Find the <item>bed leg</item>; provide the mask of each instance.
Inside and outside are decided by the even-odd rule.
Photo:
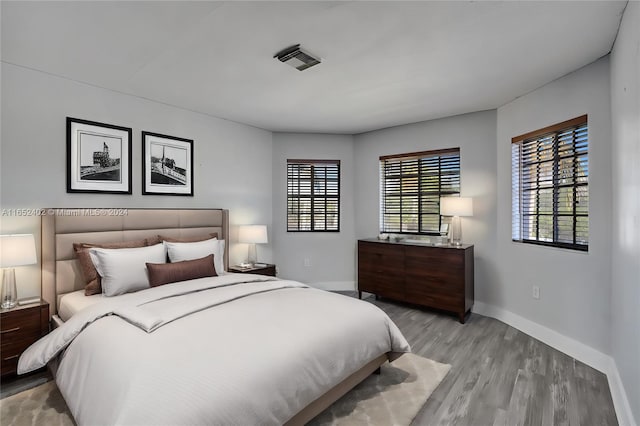
[[[361,301],[362,298],[362,291],[358,291],[358,296]]]

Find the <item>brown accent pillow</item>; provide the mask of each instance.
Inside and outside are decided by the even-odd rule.
[[[129,241],[113,243],[96,244],[90,243],[73,243],[73,247],[79,262],[85,285],[85,295],[88,296],[102,293],[101,279],[97,271],[89,254],[89,249],[94,248],[103,248],[112,249],[129,248],[144,247],[148,245],[146,239],[143,240]]]
[[[157,244],[162,243],[162,238],[161,240],[160,236],[157,235],[149,238],[146,238],[146,245],[148,246],[152,246]]]
[[[199,242],[208,240],[214,238],[218,238],[218,233],[214,232],[209,234],[195,237],[181,237],[179,238],[163,236],[164,235],[158,235],[160,242],[163,241],[181,243]]]
[[[148,274],[149,283],[151,287],[154,287],[170,283],[200,278],[217,276],[213,262],[213,253],[205,257],[197,259],[170,263],[157,264],[153,263],[146,263]]]

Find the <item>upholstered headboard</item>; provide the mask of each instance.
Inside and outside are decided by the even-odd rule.
[[[226,240],[224,264],[227,270],[229,248],[228,239],[229,231],[228,210],[220,209],[45,209],[49,213],[42,217],[42,298],[50,304],[50,315],[56,314],[59,296],[84,288],[81,271],[73,250],[73,242],[102,243],[135,240],[152,237],[159,234],[170,237],[194,237],[216,232],[219,239]]]

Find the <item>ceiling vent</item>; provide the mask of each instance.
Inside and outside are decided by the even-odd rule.
[[[287,48],[277,53],[274,57],[281,61],[301,71],[311,67],[320,63],[321,59],[313,57],[310,53],[304,51],[300,48],[300,44],[298,44]]]

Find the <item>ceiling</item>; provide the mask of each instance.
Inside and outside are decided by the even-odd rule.
[[[334,2],[322,1],[288,2],[1,2],[2,61],[129,94],[274,131],[354,134],[391,126],[481,110],[493,109],[603,56],[611,50],[626,2],[607,1],[471,2]],[[277,51],[296,43],[322,58],[321,64],[301,72],[272,58]]]

